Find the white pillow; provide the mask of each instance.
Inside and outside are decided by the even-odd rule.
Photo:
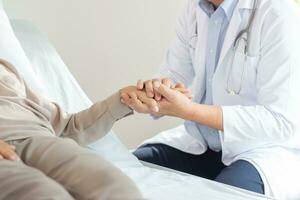
[[[4,8],[3,7],[3,3],[2,0],[0,0],[0,9]]]
[[[12,29],[11,25],[7,16],[4,10],[5,9],[0,9],[0,58],[4,59],[11,63],[15,66],[17,70],[23,77],[29,85],[34,86],[35,86],[33,89],[38,92],[42,93],[42,91],[45,91],[41,83],[42,83],[35,75],[33,69],[32,71],[31,65],[27,58],[25,53],[21,46]]]

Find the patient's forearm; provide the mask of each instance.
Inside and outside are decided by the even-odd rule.
[[[124,117],[128,115],[132,114],[132,110],[120,102],[120,96],[118,92],[105,100],[96,103],[89,108],[78,113],[69,115],[64,119],[63,113],[59,114],[62,121],[67,120],[67,122],[61,136],[64,137],[68,137],[73,139],[81,144],[87,144],[99,139],[109,132],[113,126],[115,122]]]

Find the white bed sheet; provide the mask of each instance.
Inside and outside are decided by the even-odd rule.
[[[177,172],[153,165],[147,163],[147,167],[141,164],[132,154],[128,154],[128,150],[123,145],[115,136],[109,138],[105,138],[89,146],[94,151],[108,160],[118,167],[131,178],[132,178],[139,188],[146,199],[161,200],[239,200],[262,200],[269,199],[260,195],[233,187],[218,183],[212,181],[186,174]],[[112,154],[112,149],[114,149],[114,154]],[[110,140],[114,137],[114,141]]]
[[[87,147],[91,149],[113,163],[133,179],[144,195],[147,199],[176,200],[194,200],[203,199],[230,200],[232,199],[245,200],[253,199],[257,200],[266,198],[256,194],[200,178],[189,175],[176,173],[144,166],[134,157],[118,139],[113,132],[112,132],[102,139]],[[13,29],[28,57],[36,74],[43,82],[46,89],[45,93],[49,98],[63,106],[67,111],[72,112],[78,111],[91,105],[91,102],[82,90],[51,44],[47,41],[46,37],[37,30],[32,24],[22,20],[12,20]]]

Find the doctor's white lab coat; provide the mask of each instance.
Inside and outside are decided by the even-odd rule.
[[[300,52],[300,11],[293,0],[259,0],[258,7],[252,26],[249,44],[249,52],[247,56],[239,48],[233,61],[233,43],[240,30],[246,27],[252,10],[254,0],[239,0],[228,29],[216,71],[212,80],[213,96],[213,104],[222,106],[224,122],[224,132],[220,132],[224,165],[229,165],[237,160],[243,159],[248,161],[254,165],[260,173],[265,185],[265,194],[279,199],[300,199]],[[194,101],[199,102],[205,91],[205,64],[206,46],[208,26],[208,17],[198,5],[199,0],[188,0],[188,5],[183,15],[180,19],[176,33],[176,38],[167,53],[165,61],[160,71],[160,77],[169,77],[175,82],[180,82],[190,85],[194,82],[196,87]],[[206,151],[207,145],[199,133],[195,129],[195,124],[187,121],[189,132],[183,126],[163,132],[152,138],[144,143],[164,143],[186,152],[194,154],[200,154]],[[233,95],[226,92],[228,77],[230,77],[230,89],[242,88],[239,95]],[[196,26],[198,31],[198,38],[194,38]],[[241,78],[243,68],[245,70],[243,78]]]

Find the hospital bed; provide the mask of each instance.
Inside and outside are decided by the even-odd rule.
[[[178,172],[168,169],[147,163],[141,163],[134,157],[120,141],[113,132],[111,132],[102,139],[86,147],[90,149],[110,161],[130,177],[131,177],[139,188],[146,199],[163,200],[197,200],[201,199],[208,200],[258,200],[271,199],[266,197],[247,191],[194,176]],[[47,97],[63,106],[69,112],[75,112],[90,106],[91,102],[74,78],[54,48],[47,39],[34,25],[29,22],[21,20],[11,20],[14,31],[32,65],[33,70],[38,79],[42,81],[43,92]]]

